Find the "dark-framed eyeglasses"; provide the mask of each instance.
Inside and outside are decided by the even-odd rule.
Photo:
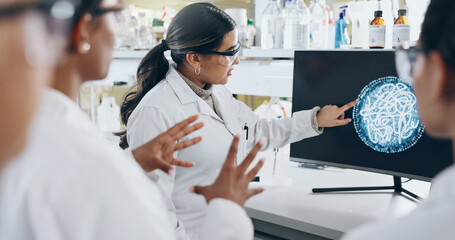
[[[241,48],[241,44],[239,43],[238,43],[234,50],[222,52],[214,51],[206,51],[201,54],[212,54],[219,55],[218,60],[218,61],[221,65],[228,66],[232,66],[235,61],[238,57],[239,52]]]
[[[119,5],[119,7],[101,8],[100,7],[96,8],[89,13],[93,16],[91,17],[95,18],[98,17],[104,14],[111,13],[111,12],[116,13],[120,12],[124,10],[124,7],[120,7]]]
[[[418,53],[422,53],[423,51],[421,48],[417,47],[410,47],[407,45],[403,45],[396,49],[395,54],[395,62],[397,71],[399,78],[400,78],[411,83],[413,82],[413,74]]]
[[[32,66],[54,66],[60,58],[67,43],[68,34],[71,26],[71,22],[75,12],[75,8],[74,4],[67,0],[45,0],[35,2],[5,5],[0,5],[0,21],[5,20],[10,17],[24,15],[24,21],[23,27],[24,35],[24,52],[27,63]]]
[[[74,14],[75,10],[75,6],[71,2],[64,0],[54,0],[52,1],[41,1],[25,3],[19,3],[8,5],[0,5],[0,19],[11,17],[22,14],[29,11],[34,11],[42,13],[45,15],[58,19],[67,20],[72,18]]]

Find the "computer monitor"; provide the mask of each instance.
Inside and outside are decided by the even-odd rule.
[[[414,133],[416,136],[413,142],[407,143],[403,142],[395,143],[398,147],[389,151],[382,149],[375,148],[374,144],[368,144],[368,137],[362,136],[361,123],[355,127],[353,121],[346,126],[325,129],[322,135],[291,144],[290,156],[291,161],[304,162],[389,174],[391,175],[429,181],[442,170],[453,163],[451,142],[447,140],[439,140],[429,137],[425,131]],[[312,51],[295,51],[292,108],[293,112],[310,109],[315,106],[336,105],[341,106],[358,98],[361,93],[365,93],[367,86],[374,85],[374,81],[382,82],[381,78],[396,80],[397,74],[395,64],[394,50],[352,50]],[[346,111],[346,118],[352,118],[353,110]],[[372,106],[370,99],[365,98],[363,104],[367,102]],[[401,126],[411,126],[412,123],[401,123]],[[385,97],[380,97],[381,101],[387,101]],[[387,94],[390,89],[382,90]],[[365,107],[361,115],[365,116]],[[355,116],[361,116],[357,111]],[[365,129],[364,133],[370,131]],[[414,124],[414,128],[418,126]]]

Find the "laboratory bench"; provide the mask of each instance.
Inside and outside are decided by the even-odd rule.
[[[312,193],[312,188],[331,187],[388,186],[393,185],[393,176],[342,168],[328,167],[323,169],[300,168],[298,163],[288,161],[289,157],[282,154],[277,161],[276,176],[272,178],[273,158],[273,153],[269,152],[258,157],[266,156],[266,161],[259,174],[261,183],[253,183],[249,186],[261,186],[265,188],[264,192],[249,199],[245,206],[246,212],[252,219],[258,239],[298,239],[303,240],[338,239],[346,232],[367,223],[372,221],[405,215],[418,206],[419,202],[404,195],[396,194],[390,191],[348,192],[326,193]],[[404,188],[424,198],[428,196],[431,183],[422,181],[413,180],[403,184]],[[277,179],[278,183],[272,179]]]

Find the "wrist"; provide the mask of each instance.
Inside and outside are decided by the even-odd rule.
[[[322,133],[324,125],[322,123],[321,125],[320,107],[314,107],[311,114],[311,123],[313,130],[320,134]]]
[[[140,166],[141,168],[145,170],[147,168],[144,166],[143,159],[143,155],[141,151],[137,149],[136,149],[132,151],[133,156],[135,160]]]

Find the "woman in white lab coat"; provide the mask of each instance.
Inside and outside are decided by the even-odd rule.
[[[200,133],[204,140],[193,148],[179,151],[176,156],[195,163],[195,167],[189,169],[177,168],[175,176],[160,175],[159,184],[164,192],[171,216],[182,221],[191,239],[197,239],[199,234],[206,207],[204,199],[199,196],[188,193],[187,189],[195,185],[213,183],[221,166],[230,142],[236,133],[242,133],[237,160],[243,159],[246,150],[261,138],[265,138],[265,149],[284,145],[321,134],[323,127],[341,126],[349,123],[351,119],[344,119],[344,112],[353,106],[356,101],[340,108],[336,106],[327,106],[320,110],[317,106],[311,110],[294,113],[293,117],[280,120],[270,120],[260,119],[243,103],[235,99],[225,86],[234,69],[234,65],[239,63],[238,54],[240,47],[234,21],[223,11],[208,3],[196,3],[187,6],[178,13],[169,27],[166,40],[150,51],[139,66],[137,88],[128,94],[121,108],[122,120],[127,126],[126,135],[123,135],[121,146],[135,148],[141,145],[177,122],[199,112],[205,125]],[[167,61],[163,53],[167,50],[171,50],[172,64]]]
[[[160,168],[168,173],[170,163],[190,168],[191,164],[174,158],[173,151],[187,147],[198,142],[201,138],[192,138],[186,141],[176,141],[202,127],[202,123],[190,125],[198,116],[190,117],[133,151],[123,151],[107,142],[75,102],[79,87],[85,80],[105,78],[111,60],[114,43],[114,12],[121,10],[118,0],[75,0],[69,10],[75,9],[73,27],[70,33],[71,46],[67,50],[67,56],[56,71],[51,87],[44,91],[39,110],[33,122],[26,150],[2,172],[0,180],[0,239],[94,239],[161,239],[175,239],[173,223],[168,217],[161,194],[154,182],[156,176],[152,173],[149,180],[144,172]],[[241,166],[234,165],[236,151],[239,138],[235,137],[222,171],[214,184],[204,187],[195,187],[193,191],[203,195],[209,205],[203,235],[203,239],[253,239],[252,223],[242,207],[248,198],[262,191],[261,189],[248,189],[248,184],[261,167],[262,161],[250,171],[246,171],[262,144],[257,144]],[[68,1],[58,3],[68,7]],[[58,12],[60,17],[68,11]],[[60,9],[46,8],[54,11]]]
[[[428,7],[417,47],[396,52],[399,61],[397,67],[400,77],[404,79],[414,79],[415,90],[420,116],[425,126],[425,131],[430,135],[437,138],[450,139],[455,143],[455,33],[453,25],[455,21],[455,0],[432,0]],[[404,239],[423,240],[433,239],[443,240],[455,239],[455,167],[453,165],[436,176],[433,181],[429,197],[409,214],[395,219],[388,218],[382,221],[368,224],[348,233],[343,240],[361,240],[365,239],[374,240],[400,240]],[[428,159],[428,161],[438,161],[438,159]]]

